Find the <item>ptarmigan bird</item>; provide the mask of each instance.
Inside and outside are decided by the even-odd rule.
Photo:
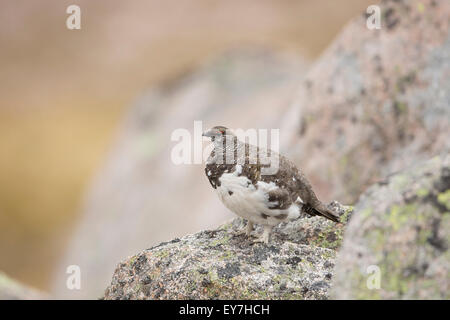
[[[247,220],[247,237],[252,232],[254,224],[261,224],[264,228],[263,235],[256,241],[268,243],[272,228],[281,222],[298,218],[302,211],[310,215],[319,215],[339,223],[339,217],[327,208],[316,196],[309,182],[299,169],[290,160],[268,149],[262,150],[256,146],[240,141],[228,128],[221,126],[216,126],[202,134],[211,139],[214,147],[207,161],[205,171],[210,183],[217,193],[220,199],[229,210]],[[262,161],[264,154],[269,160],[268,155],[278,156],[278,171],[274,174],[262,175],[263,167],[269,167],[270,163]]]

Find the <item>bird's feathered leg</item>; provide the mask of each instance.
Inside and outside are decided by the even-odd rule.
[[[253,231],[253,226],[254,226],[253,222],[249,221],[247,221],[246,234],[248,236],[250,236],[252,231]]]
[[[265,225],[264,224],[263,229],[264,227],[262,235],[257,239],[253,242],[259,243],[257,242],[268,244],[270,239],[270,234],[273,227],[271,226]]]
[[[234,234],[237,236],[242,235],[244,234],[249,237],[250,236],[254,226],[253,222],[252,222],[248,220],[247,219],[247,223],[246,228],[239,231]]]

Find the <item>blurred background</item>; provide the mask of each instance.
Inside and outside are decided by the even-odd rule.
[[[319,56],[351,17],[361,16],[372,0],[331,1],[319,0],[297,0],[221,1],[211,0],[143,1],[48,1],[4,0],[0,5],[0,270],[26,284],[64,297],[63,289],[58,288],[65,280],[65,265],[85,263],[83,259],[93,261],[112,260],[107,269],[99,271],[92,266],[85,266],[86,275],[102,273],[107,280],[121,258],[162,241],[210,226],[230,217],[217,203],[200,166],[185,181],[198,181],[202,201],[209,201],[209,205],[198,207],[190,199],[179,197],[189,186],[179,181],[184,168],[172,168],[163,145],[170,146],[170,131],[181,126],[192,131],[193,120],[206,120],[205,125],[255,127],[254,117],[266,108],[279,111],[260,115],[256,124],[277,127],[285,120],[269,121],[290,105],[310,63]],[[113,224],[105,214],[123,210],[114,203],[97,211],[98,203],[117,194],[107,191],[120,185],[130,204],[127,208],[137,216],[127,214]],[[81,30],[68,30],[66,9],[71,3],[81,6]],[[120,179],[131,176],[137,180],[133,185],[143,186],[136,198],[127,192],[128,185]],[[226,104],[250,111],[234,123],[236,113],[223,111]],[[123,157],[133,157],[134,152],[140,152],[154,160],[130,162]],[[102,292],[100,283],[81,297],[97,297]],[[143,126],[148,128],[150,122],[153,134],[134,139]],[[153,197],[160,202],[148,202],[133,211],[133,205]],[[132,172],[137,165],[150,174],[142,176]],[[175,181],[182,185],[180,191],[168,189]],[[195,218],[180,207],[199,211]],[[96,238],[91,236],[103,232],[110,235]],[[324,186],[321,191],[325,198],[330,195]],[[90,239],[91,243],[83,243],[79,238]],[[211,208],[220,208],[220,213],[211,212]],[[118,225],[128,229],[126,233],[118,229]],[[82,284],[86,289],[93,279]],[[131,139],[139,145],[129,146]],[[155,182],[167,180],[164,185]]]

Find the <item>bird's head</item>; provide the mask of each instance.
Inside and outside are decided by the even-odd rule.
[[[216,142],[220,141],[224,141],[228,138],[230,138],[234,137],[234,136],[233,132],[229,129],[223,126],[216,126],[202,133],[204,134],[201,135],[211,139],[211,141],[216,141]]]

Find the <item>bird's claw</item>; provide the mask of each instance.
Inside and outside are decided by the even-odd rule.
[[[262,235],[253,241],[255,243],[261,243],[268,244],[269,242],[269,235],[265,234]]]

